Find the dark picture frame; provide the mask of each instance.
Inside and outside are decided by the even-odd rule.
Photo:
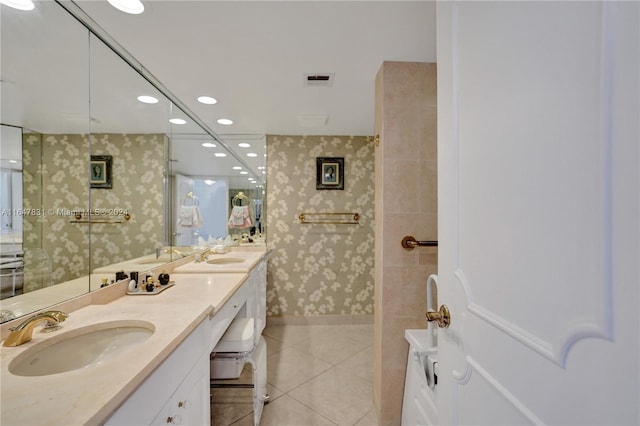
[[[344,190],[344,157],[316,157],[316,189],[321,190]]]
[[[112,156],[106,155],[91,155],[89,175],[90,179],[90,187],[93,188],[112,189]]]

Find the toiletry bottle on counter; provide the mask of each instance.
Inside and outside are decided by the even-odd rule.
[[[155,285],[152,276],[148,276],[147,279],[146,287],[145,287],[147,292],[153,292],[155,288]]]
[[[130,275],[131,279],[128,286],[128,291],[131,292],[138,292],[140,288],[139,289],[138,282],[138,272],[130,272]]]

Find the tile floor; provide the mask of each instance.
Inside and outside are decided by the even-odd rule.
[[[268,325],[263,332],[267,345],[267,378],[270,401],[264,408],[260,426],[378,426],[373,404],[373,325]],[[253,410],[251,400],[251,389],[212,389],[211,426],[249,426],[253,424]],[[247,365],[239,381],[251,382],[250,370]]]

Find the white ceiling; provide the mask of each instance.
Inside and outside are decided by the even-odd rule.
[[[81,1],[75,2],[147,68],[214,131],[224,133],[354,135],[373,134],[375,76],[383,61],[436,61],[435,2],[411,1],[144,1],[146,11],[139,15],[128,15],[113,8],[105,1]],[[307,87],[303,85],[305,73],[336,73],[332,87]],[[328,114],[327,125],[304,127],[299,124],[298,117],[307,114]],[[195,100],[203,93],[215,97],[220,103],[206,107]],[[232,118],[234,126],[217,125],[216,118]]]
[[[211,132],[220,136],[256,174],[255,167],[264,162],[264,134],[311,135],[372,135],[374,131],[374,79],[383,61],[436,61],[435,24],[435,1],[178,1],[144,0],[145,12],[139,15],[129,15],[115,9],[105,1],[74,2],[161,83]],[[95,54],[108,49],[91,41],[91,82],[86,82],[86,59],[75,59],[68,53],[87,48],[87,37],[74,25],[57,22],[66,17],[53,2],[36,2],[36,12],[13,11],[2,5],[2,122],[46,132],[69,131],[69,126],[78,124],[86,130],[86,92],[91,87],[91,105],[91,132],[120,130],[128,133],[158,131],[156,120],[167,123],[169,117],[179,115],[180,111],[166,109],[153,116],[147,115],[148,108],[134,100],[149,84],[125,66],[112,54]],[[190,123],[161,130],[172,134],[174,171],[199,176],[230,174],[231,162],[223,163],[199,145],[206,137],[200,128]],[[305,87],[305,74],[334,74],[332,85],[325,87]],[[42,67],[19,66],[27,52],[36,52]],[[236,148],[239,141],[249,142],[260,155],[257,159],[246,158],[246,149]],[[299,122],[301,117],[328,116],[326,123],[311,125]],[[219,101],[214,105],[203,105],[195,100],[199,95],[210,95]],[[235,124],[225,127],[216,123],[217,118],[231,118]],[[118,82],[117,87],[112,84],[99,85],[101,80]],[[51,96],[43,97],[45,86]]]

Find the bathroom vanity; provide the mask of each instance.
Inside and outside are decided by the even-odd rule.
[[[45,334],[36,329],[32,340],[19,347],[0,347],[1,365],[2,411],[0,424],[7,425],[56,424],[101,424],[120,425],[143,424],[208,424],[210,416],[209,387],[209,355],[236,315],[253,315],[256,303],[265,303],[257,289],[266,285],[266,251],[255,251],[248,257],[232,251],[224,256],[246,258],[246,272],[228,272],[218,269],[214,272],[180,273],[168,265],[174,286],[156,295],[123,295],[105,304],[93,304],[71,312],[59,331]],[[97,360],[86,367],[60,373],[27,377],[14,374],[10,371],[11,363],[35,346],[45,347],[64,333],[72,333],[93,324],[125,320],[152,324],[153,332],[146,340],[104,360]]]

